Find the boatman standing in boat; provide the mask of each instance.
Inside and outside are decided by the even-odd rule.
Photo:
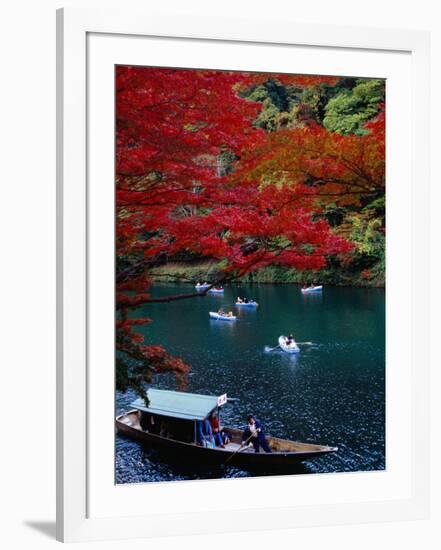
[[[272,452],[266,439],[263,427],[260,421],[251,415],[249,415],[247,419],[247,426],[244,431],[242,437],[241,448],[248,442],[252,442],[253,446],[256,453],[259,453],[261,446],[266,453],[270,453]]]

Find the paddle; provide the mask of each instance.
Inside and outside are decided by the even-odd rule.
[[[280,345],[278,345],[272,348],[270,348],[266,347],[265,351],[270,352],[272,352],[278,349],[282,349],[280,347]],[[297,345],[313,345],[313,342],[309,341],[304,341],[306,342],[296,342]]]
[[[270,348],[266,351],[271,352],[281,347],[279,346],[281,345],[278,345],[272,348]]]
[[[247,440],[233,453],[230,456],[224,463],[224,465],[228,463],[235,455],[243,449],[246,448],[247,445],[251,439],[253,437],[254,433],[251,433],[251,434]]]

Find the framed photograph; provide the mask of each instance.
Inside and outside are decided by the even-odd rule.
[[[427,517],[428,511],[428,289],[425,283],[428,263],[428,35],[424,32],[301,25],[282,20],[276,25],[253,19],[186,18],[142,13],[67,9],[58,11],[58,240],[57,529],[59,541],[77,541],[201,533],[248,530],[250,523],[263,529]]]

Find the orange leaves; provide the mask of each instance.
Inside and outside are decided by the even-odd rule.
[[[358,204],[362,198],[385,190],[384,113],[380,115],[366,126],[370,133],[362,136],[332,133],[317,125],[282,130],[267,135],[266,141],[245,155],[241,170],[235,174],[234,178],[258,179],[264,184],[268,182],[282,182],[289,185],[308,185],[318,198],[329,199],[333,196],[338,204]]]

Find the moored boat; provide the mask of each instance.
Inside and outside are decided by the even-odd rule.
[[[221,314],[217,312],[209,312],[210,319],[211,318],[219,320],[234,321],[238,318],[237,317],[233,315]]]
[[[336,447],[299,442],[268,436],[266,437],[272,453],[261,452],[255,453],[251,447],[241,447],[242,430],[232,427],[222,426],[222,430],[229,433],[230,441],[223,447],[205,447],[198,443],[198,423],[210,417],[214,411],[220,419],[220,408],[228,402],[227,395],[213,396],[163,390],[148,389],[148,405],[141,397],[131,404],[132,409],[116,417],[116,428],[119,433],[137,440],[153,449],[170,452],[175,459],[190,460],[195,464],[232,465],[246,470],[269,471],[276,472],[290,467],[299,462],[312,459],[338,451]]]
[[[303,293],[308,293],[321,292],[323,289],[323,285],[317,285],[319,286],[314,286],[302,288],[301,291]]]
[[[288,343],[288,339],[285,335],[281,335],[278,340],[279,345],[281,349],[287,353],[296,353],[300,351],[300,350],[293,338],[290,343]]]

